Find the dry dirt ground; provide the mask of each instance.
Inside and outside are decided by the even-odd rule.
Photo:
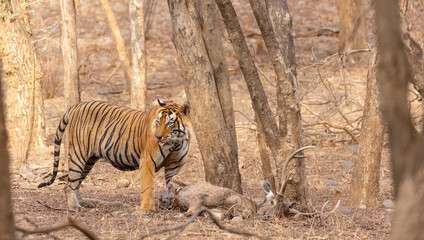
[[[296,53],[304,132],[304,144],[318,146],[313,150],[308,150],[306,162],[311,202],[319,212],[326,201],[325,212],[333,208],[340,198],[341,203],[337,211],[323,218],[312,218],[304,220],[247,220],[235,227],[278,239],[388,239],[391,227],[392,210],[382,205],[372,209],[352,209],[347,204],[352,167],[356,159],[357,145],[345,131],[323,124],[328,121],[334,125],[346,127],[355,134],[359,134],[366,81],[368,53],[363,53],[359,62],[354,62],[347,56],[344,67],[340,56],[331,56],[337,53],[338,39],[334,36],[299,36],[324,28],[338,30],[338,18],[334,0],[318,1],[289,1],[294,23]],[[78,212],[67,212],[63,189],[65,181],[59,179],[51,186],[41,189],[35,188],[51,170],[53,162],[53,144],[56,127],[65,109],[64,105],[60,45],[60,18],[59,1],[30,1],[34,38],[45,73],[44,79],[45,109],[47,140],[46,146],[35,150],[31,155],[28,166],[20,167],[17,159],[12,162],[13,199],[16,224],[21,227],[47,226],[63,220],[68,215],[92,230],[102,239],[137,239],[140,235],[181,224],[188,219],[179,216],[179,212],[161,210],[138,221],[137,211],[140,201],[138,177],[130,178],[131,183],[127,188],[117,184],[118,180],[129,179],[128,175],[117,170],[107,163],[99,162],[82,185],[81,191],[84,197],[98,198],[109,201],[122,201],[129,207],[103,206]],[[129,105],[129,95],[103,8],[98,1],[80,0],[77,12],[77,24],[82,100],[101,100],[121,105]],[[172,32],[166,1],[157,1],[148,33],[147,45],[148,59],[148,104],[153,105],[156,98],[169,99],[180,102],[185,100],[183,81],[172,42]],[[257,198],[265,197],[260,188],[261,177],[260,162],[256,141],[256,132],[248,92],[229,41],[225,39],[225,47],[230,69],[239,147],[239,163],[244,193]],[[259,31],[246,0],[239,0],[234,2],[249,45],[263,74],[263,84],[269,96],[270,105],[275,109],[275,92],[273,72],[263,43],[258,35]],[[218,229],[208,217],[199,217],[189,229],[176,237],[183,239],[205,239],[244,238]],[[187,163],[180,175],[182,179],[193,182],[202,180],[204,176],[201,155],[194,139]],[[386,148],[383,153],[380,183],[380,202],[393,199],[388,152]],[[125,40],[129,44],[129,30],[126,0],[112,0],[111,4]],[[74,229],[68,228],[46,235],[27,235],[24,239],[83,239],[83,235]],[[417,1],[411,1],[411,22],[422,22],[422,8]],[[156,198],[164,189],[163,170],[156,177]],[[412,23],[411,30],[415,32],[418,39],[423,39],[422,32]],[[165,238],[172,233],[164,233],[153,238]],[[61,162],[65,162],[62,155]]]

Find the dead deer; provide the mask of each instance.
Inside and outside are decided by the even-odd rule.
[[[257,203],[249,197],[238,193],[228,188],[220,187],[204,182],[200,182],[193,184],[187,184],[177,179],[172,180],[177,184],[183,187],[176,190],[170,189],[160,197],[160,208],[174,208],[186,211],[185,215],[190,217],[199,207],[204,206],[212,210],[218,218],[230,218],[238,216],[244,219],[251,217],[280,217],[293,215],[297,216],[302,215],[311,216],[315,213],[303,213],[295,209],[293,204],[284,203],[284,199],[283,194],[292,174],[288,174],[286,178],[284,175],[280,190],[274,195],[271,185],[267,180],[262,183],[262,187],[266,194],[265,198],[261,203]],[[291,159],[295,158],[295,155],[304,150],[314,146],[307,146],[297,150],[286,159],[283,166],[283,175],[287,170],[287,166]]]

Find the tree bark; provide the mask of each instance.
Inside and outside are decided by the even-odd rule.
[[[131,52],[132,60],[131,64],[133,77],[130,88],[131,88],[131,107],[142,111],[146,111],[147,91],[146,76],[147,76],[146,53],[145,44],[144,23],[144,19],[143,4],[142,0],[128,0],[129,8],[130,29],[131,35]]]
[[[200,15],[202,32],[204,42],[210,62],[213,68],[215,82],[219,100],[227,128],[231,136],[233,142],[232,147],[237,150],[237,139],[236,134],[234,112],[232,96],[230,82],[230,78],[227,61],[225,59],[223,43],[217,20],[218,11],[215,2],[212,0],[196,0],[195,3]]]
[[[270,156],[267,143],[264,134],[263,130],[260,124],[258,124],[257,123],[258,128],[257,129],[257,139],[260,157],[261,159],[261,167],[263,179],[268,181],[271,184],[273,192],[276,192],[277,187],[275,177],[277,173],[276,161],[271,162]],[[255,121],[258,123],[259,121],[255,115]],[[274,165],[271,164],[274,163]]]
[[[400,27],[399,7],[397,0],[376,0],[375,5],[377,32],[377,38],[380,57],[377,74],[381,95],[384,117],[388,123],[391,153],[391,158],[395,188],[397,206],[394,219],[392,235],[392,239],[421,239],[424,234],[424,215],[422,214],[424,206],[424,185],[422,184],[424,180],[424,162],[421,160],[424,155],[424,134],[422,133],[416,137],[413,136],[411,121],[407,98],[407,84],[412,78],[410,66],[406,55]]]
[[[338,0],[338,9],[340,25],[339,38],[339,51],[343,52],[347,50],[363,49],[368,47],[367,40],[367,33],[364,20],[365,15],[364,11],[366,4],[366,0]]]
[[[231,1],[227,0],[215,0],[223,18],[230,40],[232,44],[247,85],[252,102],[253,109],[258,117],[259,123],[263,128],[266,141],[274,158],[277,159],[279,155],[279,147],[280,143],[276,129],[278,129],[271,110],[269,106],[268,101],[258,74],[253,58],[250,53],[242,32],[237,16]]]
[[[360,138],[358,155],[354,165],[349,197],[350,204],[355,207],[365,206],[366,207],[376,207],[378,204],[380,169],[381,150],[383,146],[384,124],[380,107],[380,98],[376,78],[376,52],[374,49],[371,59],[367,79],[367,87]]]
[[[415,41],[409,33],[407,29],[406,14],[406,8],[408,1],[404,0],[403,1],[399,1],[401,12],[400,16],[401,20],[402,37],[405,45],[406,53],[409,62],[411,66],[412,74],[411,84],[413,84],[420,94],[423,99],[424,97],[424,54],[420,44]]]
[[[64,94],[67,99],[66,108],[71,106],[76,103],[80,102],[80,88],[79,84],[78,61],[77,40],[76,31],[76,12],[74,0],[60,0],[61,11],[62,19],[62,32],[61,36],[64,71]]]
[[[297,95],[297,86],[295,58],[294,53],[284,49],[294,46],[291,36],[291,18],[285,1],[268,1],[268,13],[262,3],[259,1],[250,0],[250,4],[252,8],[257,22],[260,29],[274,68],[277,80],[277,114],[279,118],[279,131],[281,139],[281,143],[277,169],[281,169],[285,160],[291,153],[300,148],[302,144],[301,137],[301,123],[300,110]],[[293,177],[288,183],[284,197],[290,201],[295,201],[301,203],[307,203],[308,195],[308,188],[306,178],[306,169],[303,159],[299,161],[293,161],[289,166],[288,171],[293,173]],[[274,17],[273,21],[274,25],[279,25],[278,29],[274,29],[270,16]],[[279,172],[278,179],[281,179],[281,174],[288,174]],[[287,23],[281,26],[281,21],[285,21]],[[281,31],[277,39],[277,30]],[[290,64],[290,67],[286,67],[286,64]],[[282,30],[285,25],[286,29]]]
[[[0,19],[0,57],[4,62],[4,70],[7,76],[6,85],[7,92],[6,97],[7,113],[8,133],[12,139],[9,143],[12,159],[16,159],[20,163],[27,163],[31,147],[44,145],[45,135],[43,105],[41,82],[42,73],[37,59],[35,50],[30,38],[30,30],[26,12],[24,6],[21,2],[7,1],[0,5],[0,14],[5,17]]]
[[[121,34],[114,15],[109,3],[109,0],[101,0],[101,3],[106,13],[110,29],[115,40],[118,53],[118,54],[120,61],[124,67],[125,78],[127,82],[128,89],[131,91],[132,90],[131,83],[133,80],[133,74],[129,59],[128,58],[126,53],[125,44],[124,40]]]
[[[60,4],[62,20],[61,27],[61,38],[64,75],[64,94],[66,99],[64,111],[76,103],[80,102],[80,90],[78,54],[77,42],[76,27],[76,9],[74,0],[60,0]],[[68,134],[66,131],[63,138],[64,146],[64,155],[67,159],[69,145]],[[67,161],[62,161],[61,167],[67,167]]]
[[[1,158],[0,165],[0,235],[4,239],[8,239],[12,240],[15,239],[14,223],[13,210],[11,198],[10,184],[9,163],[9,159],[7,141],[7,132],[5,120],[4,116],[3,101],[2,81],[3,69],[2,58],[0,58],[0,160]]]
[[[203,41],[201,28],[197,18],[192,0],[184,0],[180,1],[172,0],[168,0],[168,4],[171,16],[173,32],[173,41],[176,49],[179,62],[184,74],[185,82],[185,88],[191,107],[191,111],[190,116],[199,145],[204,163],[206,181],[210,182],[215,185],[230,188],[240,193],[242,192],[241,181],[238,165],[237,151],[231,147],[232,143],[231,136],[226,126],[218,96],[214,75],[213,68],[210,62],[205,45]]]

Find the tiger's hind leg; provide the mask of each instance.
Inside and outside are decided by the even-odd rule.
[[[77,198],[81,206],[87,208],[92,208],[96,207],[98,201],[94,200],[96,199],[82,198],[78,188],[76,191]],[[91,170],[96,162],[97,162],[98,158],[93,158],[93,157],[88,159],[82,172],[81,181],[81,182],[84,180]]]
[[[65,192],[67,200],[67,205],[69,209],[76,210],[82,207],[94,207],[85,203],[81,197],[79,190],[81,183],[90,171],[95,163],[95,159],[89,159],[87,160],[81,157],[76,156],[71,148],[69,151],[70,152],[68,164],[69,165],[68,178],[68,183],[65,188]]]

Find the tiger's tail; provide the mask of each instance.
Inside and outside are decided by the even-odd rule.
[[[54,182],[57,175],[60,157],[60,148],[64,132],[69,122],[69,117],[71,110],[70,108],[64,115],[61,120],[57,129],[56,134],[54,145],[54,158],[53,173],[51,178],[49,182],[44,182],[38,185],[38,188],[40,188],[51,185]]]

